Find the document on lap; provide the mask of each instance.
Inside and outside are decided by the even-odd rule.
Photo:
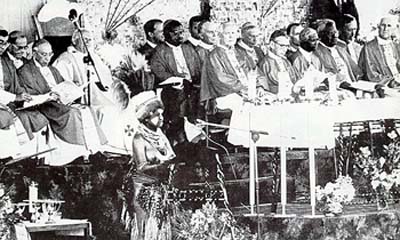
[[[85,85],[79,87],[73,83],[68,81],[64,81],[52,88],[52,92],[56,92],[60,97],[60,102],[66,105],[70,104],[77,99],[81,97],[84,93],[83,89]]]
[[[79,98],[84,94],[83,89],[83,87],[86,85],[78,87],[74,83],[66,81],[60,83],[52,88],[52,92],[54,92],[58,94],[60,102],[66,105],[70,104],[74,101]],[[32,100],[28,102],[24,102],[24,103],[23,107],[16,109],[18,110],[22,110],[35,106],[42,104],[46,102],[54,100],[54,98],[51,93],[46,93],[48,94],[38,95],[34,95],[32,96]]]

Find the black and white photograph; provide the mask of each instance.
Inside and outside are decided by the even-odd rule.
[[[0,0],[0,240],[348,240],[400,240],[400,2],[396,0],[52,0]]]

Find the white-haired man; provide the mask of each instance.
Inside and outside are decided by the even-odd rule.
[[[396,30],[399,26],[398,18],[394,16],[387,16],[382,18],[378,27],[378,36],[366,44],[362,50],[360,55],[359,64],[364,74],[364,78],[370,81],[393,87],[400,85],[400,45],[393,40]]]

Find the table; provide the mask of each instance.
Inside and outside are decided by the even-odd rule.
[[[249,148],[251,157],[259,146],[274,147],[280,147],[281,156],[281,193],[282,215],[286,215],[286,206],[287,202],[286,195],[286,152],[289,147],[309,148],[310,186],[312,215],[315,215],[315,208],[316,204],[315,195],[315,156],[314,152],[315,148],[331,148],[335,146],[335,138],[334,127],[335,123],[339,123],[385,119],[400,119],[400,98],[384,98],[382,99],[376,99],[350,100],[344,101],[337,105],[322,105],[317,102],[291,103],[257,106],[247,103],[236,109],[232,109],[232,114],[228,138],[229,142],[235,145],[242,145]],[[254,209],[256,194],[255,186],[254,182],[257,183],[257,175],[253,173],[250,177],[249,190],[250,208]],[[257,167],[253,167],[258,162],[250,157],[250,172],[257,172]],[[256,132],[261,133],[256,143],[252,141],[252,134],[249,132]]]
[[[16,232],[16,240],[23,240],[30,239],[30,234],[38,232],[54,232],[58,235],[67,235],[82,236],[86,239],[91,239],[92,233],[92,229],[91,224],[88,220],[74,219],[61,219],[53,223],[33,223],[28,221],[24,221],[20,223],[15,226]]]

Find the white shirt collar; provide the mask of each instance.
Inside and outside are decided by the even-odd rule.
[[[16,61],[20,59],[16,59],[8,50],[7,53],[9,57],[12,61]]]
[[[309,52],[300,47],[299,46],[298,50],[305,58],[308,62],[311,62],[311,58],[312,52]]]
[[[190,36],[188,39],[188,41],[192,43],[194,46],[198,46],[200,44],[200,40],[194,38]]]
[[[381,37],[378,36],[376,37],[379,45],[386,45],[391,43],[391,40],[386,40],[381,38]]]
[[[335,51],[337,49],[335,47],[336,45],[332,47],[329,47],[327,46],[322,42],[320,40],[319,44],[320,44],[324,47],[332,51]]]
[[[148,40],[146,41],[149,46],[153,48],[154,48],[158,45]]]
[[[200,41],[199,45],[198,46],[202,47],[207,50],[211,50],[216,47],[215,46],[215,45],[204,43],[206,42]]]

